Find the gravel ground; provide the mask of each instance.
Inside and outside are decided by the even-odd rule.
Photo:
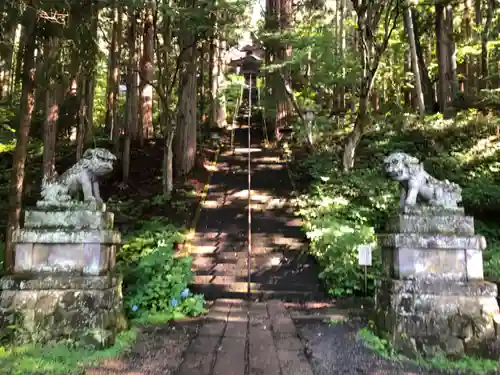
[[[170,326],[151,326],[145,327],[139,335],[138,339],[130,351],[121,358],[106,360],[98,367],[86,370],[85,375],[173,375],[182,361],[183,355],[191,340],[197,333],[199,326],[196,322],[187,324]]]
[[[296,323],[299,334],[306,344],[306,353],[309,357],[315,375],[386,375],[434,375],[457,374],[464,375],[470,373],[462,372],[448,372],[424,369],[411,362],[405,363],[394,362],[384,359],[363,345],[357,338],[358,329],[366,326],[366,322],[358,318],[353,318],[344,323],[329,325],[325,323]]]

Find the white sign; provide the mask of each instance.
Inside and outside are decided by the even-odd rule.
[[[364,266],[371,266],[372,264],[372,247],[373,246],[364,244],[365,245],[359,245],[358,248],[358,264]]]
[[[127,90],[127,86],[123,84],[120,84],[119,87],[119,91],[122,92],[126,92]]]

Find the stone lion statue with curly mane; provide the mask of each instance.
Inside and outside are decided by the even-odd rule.
[[[408,205],[411,206],[417,204],[417,197],[432,206],[438,206],[451,209],[458,208],[458,204],[462,202],[462,194],[460,186],[447,180],[442,181],[435,178],[425,171],[423,164],[418,159],[403,152],[393,152],[384,159],[384,168],[386,173],[393,179],[402,185],[400,203],[401,207]]]
[[[103,202],[100,195],[98,179],[99,178],[113,171],[113,163],[117,160],[116,156],[106,149],[102,148],[94,148],[92,149],[87,149],[80,160],[60,176],[56,174],[50,179],[44,178],[42,182],[42,187],[41,192],[42,200],[37,202],[37,206],[41,207],[50,206],[68,206],[73,202],[77,202],[79,193],[83,192],[83,199],[84,203],[102,204]]]

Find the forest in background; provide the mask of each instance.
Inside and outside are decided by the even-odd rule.
[[[13,261],[11,235],[22,223],[22,209],[36,203],[41,179],[62,171],[80,158],[86,148],[96,146],[109,147],[120,159],[114,174],[103,182],[103,195],[125,239],[116,264],[124,279],[125,308],[134,322],[163,322],[188,315],[197,316],[203,312],[203,296],[189,292],[191,257],[176,257],[207,177],[206,160],[211,160],[216,146],[210,131],[227,129],[236,117],[242,79],[229,69],[229,57],[245,32],[251,31],[252,43],[265,53],[259,82],[262,92],[261,107],[270,135],[289,154],[292,176],[299,193],[299,210],[312,254],[317,258],[328,292],[336,297],[363,294],[363,271],[357,264],[357,245],[372,242],[397,204],[397,185],[383,176],[380,165],[385,155],[397,148],[420,158],[431,175],[462,184],[466,212],[476,217],[476,231],[486,236],[485,271],[488,278],[500,277],[500,231],[497,218],[500,211],[500,117],[500,7],[496,0],[425,1],[381,0],[267,0],[258,24],[249,28],[252,2],[244,0],[84,0],[8,1],[0,4],[0,208],[6,213],[0,220],[4,272],[11,272]],[[81,365],[79,358],[94,358],[92,353],[70,355],[59,346],[41,360],[36,347],[13,348],[3,350],[0,359],[24,375],[32,364],[54,368],[54,357],[61,372]],[[377,251],[369,271],[369,293],[381,267]],[[134,341],[129,331],[120,343]],[[292,139],[282,135],[292,129]]]
[[[22,209],[36,202],[42,177],[50,177],[56,169],[60,172],[80,158],[84,149],[96,145],[108,147],[120,158],[116,174],[104,183],[109,206],[120,217],[120,228],[128,240],[119,257],[129,290],[127,307],[140,306],[140,311],[160,310],[172,313],[200,314],[201,297],[195,296],[184,305],[175,303],[189,281],[189,258],[173,261],[176,245],[181,242],[193,207],[197,204],[207,168],[202,168],[214,148],[209,131],[228,128],[236,112],[242,79],[229,70],[228,57],[244,33],[250,31],[254,44],[265,52],[262,70],[262,110],[271,135],[291,154],[293,177],[301,194],[299,201],[304,227],[330,293],[337,296],[362,293],[362,271],[357,265],[357,244],[371,242],[396,204],[396,185],[381,175],[381,161],[388,152],[399,149],[421,158],[430,174],[462,184],[466,211],[476,217],[477,231],[486,236],[489,244],[485,254],[487,276],[498,277],[500,267],[500,233],[496,219],[500,209],[498,148],[500,133],[500,7],[495,0],[416,2],[396,0],[344,0],[322,1],[267,0],[262,19],[250,30],[251,2],[243,0],[49,1],[5,1],[0,7],[0,206],[7,214],[0,218],[4,240],[4,268],[7,273],[12,267],[11,235],[20,225]],[[140,275],[162,275],[172,270],[158,267],[158,258],[151,258],[151,247],[162,249],[154,254],[179,273],[174,287],[165,279],[138,289]],[[380,263],[378,257],[370,271],[370,289],[377,276]],[[146,295],[149,290],[163,290],[161,297]],[[285,129],[292,129],[292,142],[283,137]]]

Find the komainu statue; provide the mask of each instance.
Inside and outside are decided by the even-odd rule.
[[[458,208],[458,204],[462,202],[461,186],[447,180],[442,181],[435,178],[425,171],[423,165],[418,159],[403,152],[393,152],[384,159],[384,168],[386,173],[393,179],[401,183],[402,186],[400,203],[402,207],[406,205],[417,205],[417,197],[426,202],[432,206],[438,206],[451,209]]]
[[[87,203],[103,204],[99,189],[98,178],[110,173],[113,169],[113,163],[117,160],[116,156],[106,149],[102,148],[94,148],[92,149],[87,149],[79,161],[60,176],[55,175],[49,179],[43,178],[41,192],[42,200],[37,203],[38,206],[67,206],[74,201],[78,201],[78,194],[83,191],[83,201]]]

